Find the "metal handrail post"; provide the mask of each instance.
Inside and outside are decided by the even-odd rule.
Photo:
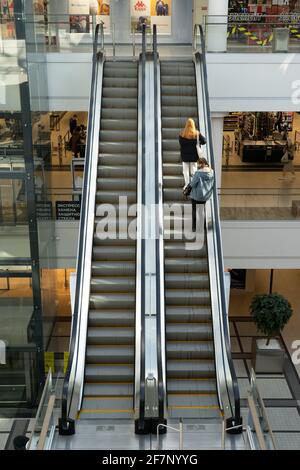
[[[179,429],[160,423],[157,427],[157,449],[155,450],[160,450],[159,441],[159,432],[160,428],[163,428],[172,430],[179,433],[179,450],[183,450],[183,425],[182,420],[180,420],[179,427]]]

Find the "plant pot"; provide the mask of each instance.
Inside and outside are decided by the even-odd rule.
[[[282,348],[279,340],[275,339],[271,339],[267,346],[267,338],[253,338],[252,347],[252,361],[253,367],[256,373],[283,373],[285,356],[285,352]]]

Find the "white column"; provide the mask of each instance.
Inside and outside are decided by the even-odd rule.
[[[208,5],[208,13],[206,34],[207,52],[226,52],[227,48],[227,32],[228,0],[209,0]]]
[[[222,161],[223,139],[223,126],[224,118],[226,114],[224,113],[212,113],[212,133],[213,145],[215,165],[214,171],[215,169],[216,184],[218,189],[221,188],[222,176]]]

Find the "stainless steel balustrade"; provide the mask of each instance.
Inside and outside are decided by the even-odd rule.
[[[89,298],[91,275],[91,265],[94,227],[95,203],[99,142],[103,68],[105,60],[104,51],[104,33],[103,24],[96,26],[93,54],[93,64],[88,125],[84,179],[78,248],[76,288],[76,293],[72,325],[69,360],[63,387],[62,404],[62,415],[59,421],[59,430],[62,435],[75,433],[75,419],[81,404],[84,380],[84,376],[86,341],[89,305]],[[98,51],[99,36],[102,48]]]
[[[230,338],[226,304],[223,257],[217,189],[215,186],[212,198],[206,205],[206,223],[210,285],[213,323],[215,359],[219,403],[227,421],[227,428],[232,428],[233,433],[242,432],[242,421],[240,413],[240,398],[238,385],[231,354]],[[204,33],[201,26],[196,24],[194,34],[194,59],[196,74],[198,107],[199,127],[207,137],[206,153],[209,163],[215,169],[212,136],[206,66]],[[197,43],[200,36],[200,44]]]

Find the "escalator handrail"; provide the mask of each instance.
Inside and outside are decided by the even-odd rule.
[[[227,311],[225,289],[223,257],[222,247],[221,230],[219,215],[219,210],[217,189],[215,184],[213,196],[213,206],[215,230],[216,240],[217,244],[218,260],[217,259],[218,266],[220,287],[219,294],[221,298],[221,312],[218,313],[222,315],[222,321],[223,329],[222,334],[226,349],[226,354],[231,376],[233,394],[234,398],[234,417],[238,423],[240,420],[240,394],[231,352],[230,337],[228,326]],[[194,49],[197,49],[197,33],[199,29],[201,42],[200,47],[200,52],[202,56],[201,65],[202,63],[204,81],[203,86],[206,110],[207,124],[210,154],[210,162],[213,168],[216,168],[214,156],[212,137],[211,118],[209,100],[206,58],[205,53],[205,39],[202,26],[198,24],[199,25],[195,25],[194,34]]]
[[[163,233],[163,211],[162,204],[163,200],[162,193],[162,167],[161,140],[159,136],[161,129],[160,107],[159,92],[160,83],[158,82],[158,78],[159,57],[157,47],[157,25],[153,25],[153,49],[154,71],[154,96],[155,134],[155,174],[156,182],[155,186],[156,190],[155,199],[157,210],[161,212],[158,215],[158,228],[159,232],[156,238],[156,287],[157,297],[156,295],[157,327],[157,350],[158,372],[158,415],[160,420],[164,420],[166,416],[166,363],[165,338],[165,314],[164,291],[162,291],[164,284],[164,279],[161,278],[164,276]]]
[[[141,262],[140,297],[140,309],[135,309],[140,311],[139,327],[140,331],[136,327],[136,335],[140,334],[140,342],[139,340],[140,351],[136,351],[135,354],[139,356],[139,366],[140,375],[137,379],[137,385],[140,389],[135,391],[135,395],[140,397],[139,398],[138,408],[139,412],[137,419],[138,426],[140,430],[143,430],[145,425],[145,240],[143,234],[143,224],[141,228],[140,253]],[[146,118],[145,90],[146,76],[146,25],[144,24],[142,28],[142,51],[141,56],[142,60],[141,99],[140,107],[141,104],[141,153],[139,161],[139,165],[141,165],[141,181],[139,181],[141,188],[137,188],[141,192],[140,200],[137,202],[143,207],[145,203],[145,160]],[[139,214],[140,218],[143,214]]]
[[[76,270],[76,290],[70,342],[69,349],[69,355],[66,373],[63,385],[61,409],[61,423],[64,429],[68,430],[68,419],[70,410],[69,402],[70,391],[72,387],[71,397],[74,389],[74,380],[71,380],[71,375],[73,364],[78,360],[78,343],[80,334],[81,318],[82,309],[81,308],[81,291],[83,282],[84,260],[83,252],[86,244],[85,233],[87,225],[89,198],[89,193],[91,173],[93,142],[94,112],[96,104],[95,99],[97,84],[96,73],[97,75],[98,52],[99,36],[101,41],[101,46],[100,53],[103,53],[104,37],[104,32],[103,23],[96,25],[93,47],[92,75],[90,100],[89,109],[89,117],[85,158],[84,180],[82,196],[80,220],[77,263]]]

